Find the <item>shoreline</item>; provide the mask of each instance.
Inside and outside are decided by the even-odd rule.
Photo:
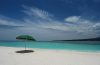
[[[90,50],[77,50],[65,49],[57,49],[45,48],[28,48],[27,46],[27,49],[38,49],[45,50],[49,50],[62,51],[66,51],[75,52],[88,53],[100,53],[100,51],[96,51],[92,50],[94,51]],[[24,47],[16,47],[4,46],[0,46],[0,47],[4,47],[13,48],[23,48],[24,50]]]
[[[28,48],[29,50],[33,50],[36,52],[30,53],[23,53],[25,54],[16,53],[16,51],[23,50],[25,49],[23,48],[16,47],[18,48],[12,47],[6,47],[0,46],[0,64],[3,65],[100,65],[100,52],[81,52],[66,50],[56,50],[46,49],[32,48]]]

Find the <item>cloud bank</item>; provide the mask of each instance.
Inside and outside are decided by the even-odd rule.
[[[10,18],[6,17],[2,17],[1,15],[0,20],[0,36],[3,38],[0,38],[2,40],[15,40],[15,38],[17,35],[26,34],[32,35],[34,37],[38,40],[40,41],[44,41],[59,40],[74,39],[83,38],[87,38],[100,36],[99,34],[100,30],[99,27],[100,29],[100,23],[98,22],[93,22],[95,21],[85,19],[81,16],[74,16],[76,15],[70,16],[66,18],[62,21],[56,19],[54,15],[46,11],[42,10],[38,8],[32,7],[28,7],[24,6],[24,8],[23,12],[26,16],[23,17],[23,20],[14,20]],[[7,26],[11,26],[11,28],[4,28]],[[12,38],[9,38],[10,37]]]

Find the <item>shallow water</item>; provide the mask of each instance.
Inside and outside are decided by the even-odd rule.
[[[71,50],[84,51],[100,51],[100,42],[96,41],[69,41],[65,42],[63,41],[59,42],[61,41],[57,42],[56,41],[52,42],[4,42],[0,42],[0,46],[4,46],[13,47],[24,47],[25,45],[25,43],[26,43],[27,47],[30,48],[37,48],[50,49],[63,50]]]

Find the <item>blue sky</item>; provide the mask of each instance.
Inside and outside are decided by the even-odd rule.
[[[0,40],[15,40],[15,37],[18,35],[27,34],[31,35],[37,39],[38,40],[48,41],[49,40],[59,40],[74,39],[87,38],[91,38],[100,36],[100,4],[100,0],[0,0]]]

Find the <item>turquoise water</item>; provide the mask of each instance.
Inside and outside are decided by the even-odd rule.
[[[0,42],[0,46],[4,46],[13,47],[24,47],[25,43],[26,43],[27,47],[30,48],[38,48],[49,49],[53,49],[62,50],[60,49],[65,50],[75,50],[88,51],[100,51],[100,42],[94,41],[87,41],[89,42],[81,41],[71,41],[69,42]]]

